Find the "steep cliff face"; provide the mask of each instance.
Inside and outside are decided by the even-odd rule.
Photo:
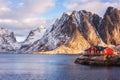
[[[118,8],[109,7],[106,12],[99,27],[97,27],[99,33],[102,39],[106,44],[111,45],[109,44],[116,45],[120,44],[120,10],[116,9]]]
[[[0,28],[0,52],[14,51],[18,46],[16,40],[16,39],[13,32],[11,32],[3,28]]]
[[[84,10],[80,11],[74,11],[71,16],[73,16],[75,20],[76,24],[76,28],[77,26],[79,30],[81,35],[92,45],[98,45],[100,42],[99,36],[97,34],[97,30],[95,30],[95,26],[96,28],[100,23],[101,19],[98,15],[94,14],[93,14],[90,12],[88,12]]]

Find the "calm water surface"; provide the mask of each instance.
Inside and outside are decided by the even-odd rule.
[[[120,67],[95,67],[79,65],[74,63],[74,60],[79,56],[77,55],[47,55],[29,54],[0,54],[0,80],[120,80]]]

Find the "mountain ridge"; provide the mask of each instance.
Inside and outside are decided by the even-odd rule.
[[[105,33],[107,30],[103,32],[102,32],[104,28],[102,25],[103,25],[104,20],[106,16],[105,15],[112,11],[113,11],[114,14],[116,13],[113,9],[117,10],[115,9],[117,8],[109,7],[108,8],[105,13],[104,17],[102,18],[98,15],[84,10],[76,11],[71,12],[71,14],[68,14],[64,12],[60,19],[57,19],[53,25],[52,24],[51,29],[47,29],[44,36],[39,40],[37,41],[29,47],[25,48],[23,48],[24,50],[29,52],[30,51],[46,54],[46,53],[51,54],[68,53],[72,54],[72,52],[76,54],[81,51],[85,48],[91,46],[95,46],[99,45],[104,46],[115,45],[117,44],[108,44],[105,40],[105,38],[107,38],[107,36],[105,37],[102,37],[102,35],[106,35],[106,33]],[[75,51],[77,50],[71,48],[71,52],[69,47],[66,47],[66,44],[69,44],[73,42],[75,44],[76,44],[83,41],[83,45],[78,46],[82,49],[78,49],[78,51]],[[76,32],[76,28],[78,33],[79,32],[82,38],[77,38],[78,40],[75,39],[77,42],[76,43],[72,41],[76,35],[73,33]],[[106,24],[110,21],[105,21],[106,23],[104,24]],[[120,13],[117,12],[117,14],[118,16]],[[120,31],[118,31],[117,34],[117,36],[119,32],[120,34]],[[82,46],[85,44],[87,44],[86,46]],[[113,17],[117,15],[113,15],[112,15]],[[59,37],[62,36],[62,38]],[[78,37],[80,37],[80,36],[76,36]],[[119,16],[118,18],[120,19]],[[66,38],[67,37],[69,38]]]
[[[83,49],[92,46],[99,46],[97,45],[106,46],[113,45],[115,46],[120,44],[120,10],[119,10],[116,8],[112,7],[108,7],[102,19],[99,15],[83,10],[78,11],[74,11],[69,14],[64,12],[62,16],[54,22],[55,23],[46,29],[42,29],[43,30],[45,30],[42,33],[41,29],[42,28],[39,28],[35,30],[30,31],[29,35],[28,36],[24,42],[23,42],[19,48],[17,48],[20,52],[25,53],[31,53],[50,54],[76,54],[80,53]]]

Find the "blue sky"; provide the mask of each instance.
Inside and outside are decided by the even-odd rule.
[[[59,16],[63,14],[62,13],[67,11],[68,10],[64,7],[63,2],[64,4],[64,0],[55,0],[56,3],[54,8],[50,11],[43,14],[42,16],[48,19],[54,18]]]
[[[42,25],[48,27],[53,23],[55,19],[60,17],[61,16],[63,12],[70,12],[74,10],[85,10],[93,12],[91,13],[96,13],[100,15],[102,17],[106,10],[108,6],[112,6],[120,9],[120,0],[0,0],[0,26],[4,28],[6,28],[14,32],[16,36],[19,41],[23,40],[28,34],[30,30],[36,29],[36,28],[41,26]]]

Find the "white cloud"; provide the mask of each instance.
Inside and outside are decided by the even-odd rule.
[[[115,7],[120,8],[119,5],[120,5],[120,1],[119,3],[120,0],[110,1],[111,0],[109,0],[105,2],[104,0],[104,2],[101,0],[66,0],[64,4],[64,5],[67,9],[71,11],[72,10],[85,10],[90,11],[94,13],[96,13],[102,16],[103,16],[104,13],[108,6],[111,6]]]
[[[18,21],[9,19],[0,19],[0,23],[18,23]]]
[[[38,27],[42,25],[45,26],[46,26],[46,22],[49,20],[44,19],[46,18],[39,17],[43,14],[47,12],[48,12],[54,8],[55,4],[55,0],[16,0],[17,1],[19,2],[14,2],[15,0],[0,0],[0,27],[6,28],[11,30],[15,32],[15,35],[20,36],[27,36],[29,31]]]
[[[13,2],[13,0],[7,0],[3,1],[5,0],[0,0],[0,10],[1,12],[0,13],[3,13],[5,14],[3,15],[0,14],[0,17],[4,16],[6,18],[5,16],[7,16],[7,18],[18,18],[16,19],[21,18],[19,19],[23,18],[34,17],[37,15],[40,15],[52,9],[55,5],[55,0],[33,0],[35,1],[31,0],[20,0],[20,2],[16,3]],[[7,14],[8,13],[10,14]]]
[[[54,0],[33,0],[35,1],[31,0],[28,0],[24,1],[26,0],[21,0],[21,1],[15,9],[14,8],[15,11],[18,15],[19,17],[22,13],[24,16],[23,17],[33,16],[31,17],[38,15],[39,14],[43,14],[45,12],[50,10],[52,6],[53,7],[55,4]]]
[[[3,27],[8,29],[14,31],[15,35],[20,36],[27,36],[30,30],[37,29],[35,28],[42,26],[40,25],[46,26],[50,26],[50,24],[46,25],[48,20],[47,20],[43,18],[24,18],[24,20],[23,18],[21,22],[21,20],[9,19],[0,19],[0,27]]]
[[[0,0],[0,7],[3,7],[8,5],[9,1],[10,0]]]
[[[1,7],[0,10],[0,12],[5,12],[10,11],[10,9],[5,7]]]

